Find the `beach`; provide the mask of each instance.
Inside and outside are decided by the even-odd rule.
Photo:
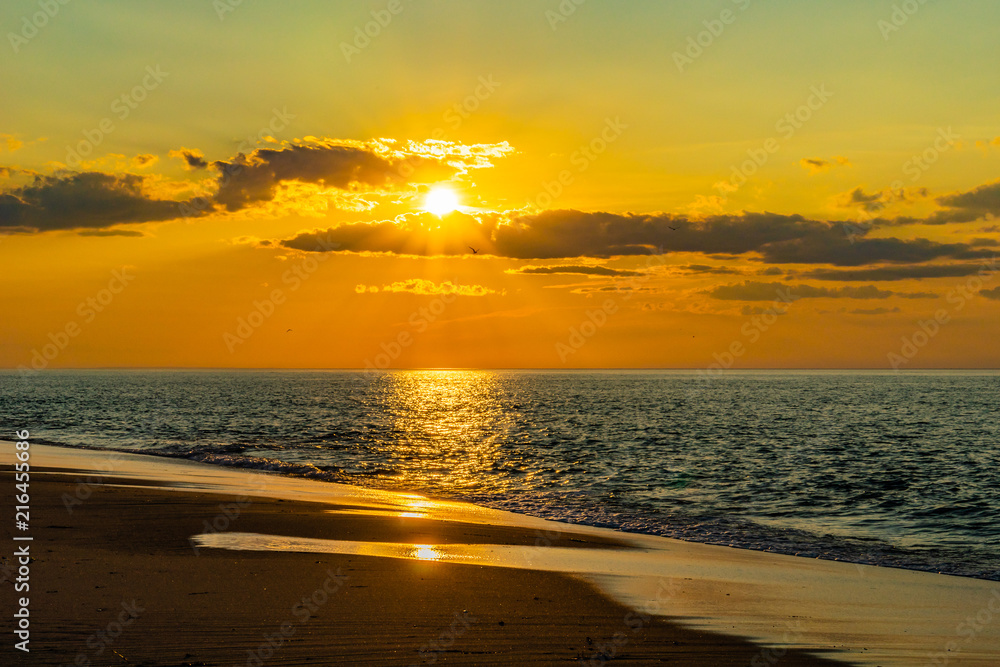
[[[31,450],[30,534],[30,653],[16,651],[11,633],[2,648],[3,664],[62,665],[606,664],[760,665],[911,664],[940,638],[906,635],[922,623],[939,623],[945,650],[952,610],[976,612],[1000,586],[993,582],[757,553],[549,522],[465,504],[146,456],[34,445]],[[893,622],[867,623],[861,647],[850,619],[872,612],[870,599],[855,609],[825,588],[846,590],[841,574],[899,612]],[[939,664],[991,664],[997,645],[996,623],[984,628]],[[739,581],[748,574],[762,586],[772,570],[813,603],[814,617],[796,612],[794,601],[772,585],[773,600]],[[772,626],[773,642],[749,640],[757,631],[739,619],[752,617]],[[693,599],[720,605],[715,621],[691,617]],[[4,466],[4,502],[14,505],[11,466]],[[824,614],[840,614],[840,623],[816,629]],[[14,598],[12,574],[4,582],[8,601]],[[4,526],[4,543],[14,543],[9,521]],[[13,460],[13,444],[2,444],[5,460]],[[7,549],[4,565],[12,564],[13,548]],[[904,590],[910,599],[891,598]]]
[[[0,527],[0,667],[27,666],[576,665],[1000,667],[1000,142],[996,102],[980,68],[1000,57],[1000,2],[593,1],[147,2],[5,0],[0,13],[10,47],[3,67],[7,106],[0,138],[0,278],[0,497],[5,507]]]

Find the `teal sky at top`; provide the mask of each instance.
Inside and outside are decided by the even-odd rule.
[[[926,3],[886,41],[877,27],[901,2],[754,0],[698,2],[588,0],[553,31],[545,11],[558,11],[560,1],[401,1],[404,10],[348,64],[340,48],[388,2],[244,1],[220,19],[212,0],[110,2],[71,0],[15,55],[6,34],[21,31],[22,18],[40,11],[37,1],[9,0],[0,7],[4,42],[0,50],[0,133],[48,140],[0,161],[36,167],[65,156],[65,147],[111,114],[110,103],[142,80],[146,66],[159,66],[170,75],[101,146],[99,152],[158,153],[184,146],[202,149],[210,159],[228,156],[248,133],[257,133],[277,107],[297,116],[282,138],[310,135],[360,139],[382,136],[423,139],[442,122],[442,112],[474,91],[478,77],[492,75],[503,87],[487,111],[449,135],[463,141],[509,141],[520,149],[548,153],[544,136],[588,135],[603,116],[627,117],[641,138],[628,148],[656,165],[657,153],[761,140],[774,134],[774,121],[803,102],[813,85],[825,84],[835,95],[836,109],[809,129],[821,145],[846,154],[901,150],[926,143],[928,128],[951,125],[971,133],[1000,134],[997,127],[1000,3],[988,0]],[[737,17],[694,63],[679,73],[672,56],[725,9]]]

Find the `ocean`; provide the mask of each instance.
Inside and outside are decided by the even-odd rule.
[[[25,377],[0,371],[0,419],[6,440],[26,428],[36,443],[129,451],[462,500],[543,518],[735,547],[1000,580],[1000,428],[997,421],[1000,375],[996,372],[740,371],[709,377],[693,371],[569,371],[447,370],[373,372],[327,371],[46,371]]]

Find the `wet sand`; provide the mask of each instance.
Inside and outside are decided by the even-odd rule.
[[[190,537],[214,522],[232,530],[291,536],[430,544],[536,544],[537,535],[528,529],[407,517],[387,517],[329,513],[329,504],[158,488],[133,477],[90,477],[76,471],[31,469],[30,655],[14,650],[10,632],[0,650],[1,664],[185,665],[496,664],[589,664],[770,665],[811,665],[834,664],[799,652],[772,651],[739,638],[681,627],[665,618],[645,615],[610,600],[590,584],[562,574],[419,560],[328,554],[240,551],[193,547]],[[626,545],[590,535],[567,532],[557,538],[564,548],[622,549]],[[6,465],[1,476],[5,506],[13,506],[11,470]],[[13,581],[4,577],[5,608],[13,608]],[[13,544],[10,522],[4,522],[4,544]]]

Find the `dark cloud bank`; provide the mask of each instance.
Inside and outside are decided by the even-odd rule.
[[[466,254],[466,243],[483,245],[482,253],[514,259],[604,258],[618,256],[688,252],[727,257],[754,253],[769,264],[830,264],[847,268],[879,263],[914,264],[939,259],[973,260],[992,257],[994,252],[971,244],[856,236],[852,242],[841,224],[770,213],[748,213],[695,220],[667,214],[645,215],[582,212],[563,209],[516,217],[507,224],[496,216],[476,217],[453,213],[446,226],[421,225],[418,219],[353,224],[299,235],[281,243],[288,248],[314,250],[319,239],[338,244],[337,252],[374,252],[421,256]]]
[[[51,175],[36,175],[30,184],[0,191],[0,231],[39,232],[68,229],[99,229],[121,224],[153,222],[212,214],[216,208],[234,211],[272,200],[282,183],[296,181],[346,190],[361,187],[387,188],[404,183],[449,178],[458,168],[441,160],[417,156],[391,160],[364,146],[327,143],[286,146],[280,149],[258,149],[249,154],[210,163],[217,172],[215,194],[206,201],[194,198],[181,201],[159,198],[150,194],[152,177],[144,175],[97,172],[61,172]],[[209,166],[198,150],[182,149],[170,153],[182,159],[188,169],[201,169]]]

